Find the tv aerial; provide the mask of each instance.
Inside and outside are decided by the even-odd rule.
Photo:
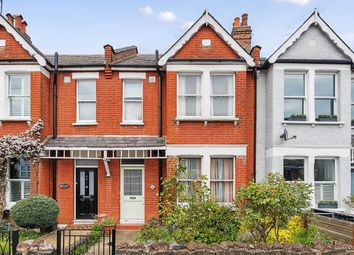
[[[296,139],[298,137],[295,135],[289,138],[289,136],[288,132],[286,128],[284,128],[283,134],[279,135],[281,136],[279,137],[285,141],[292,140],[292,139]]]

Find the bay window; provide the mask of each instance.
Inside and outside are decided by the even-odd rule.
[[[335,185],[336,181],[335,168],[335,159],[315,159],[314,171],[315,185],[315,198],[316,204],[321,200],[331,200],[331,201],[335,200]]]
[[[201,158],[179,158],[179,164],[186,169],[178,177],[178,182],[184,187],[182,197],[178,199],[180,200],[178,201],[183,202],[185,197],[188,197],[192,195],[192,182],[197,180],[200,179],[201,175]]]
[[[178,77],[178,108],[179,116],[201,116],[201,101],[202,97],[201,90],[201,74],[180,74]]]
[[[213,158],[211,159],[210,182],[210,187],[211,195],[215,198],[217,202],[224,203],[233,203],[234,178],[233,163],[233,158]]]
[[[284,179],[287,181],[304,181],[304,159],[286,158],[284,158],[283,163],[283,169]]]
[[[293,116],[305,115],[305,105],[306,101],[305,90],[305,74],[291,73],[285,73],[284,84],[284,119],[286,120]]]
[[[8,89],[9,111],[9,117],[30,117],[30,74],[9,74],[8,77]]]
[[[94,80],[78,80],[77,85],[77,121],[80,122],[95,122],[96,120],[96,81]]]
[[[123,96],[123,122],[130,123],[139,123],[143,121],[143,85],[142,80],[130,80],[128,79],[123,81]]]
[[[234,92],[233,79],[233,75],[221,74],[212,74],[211,77],[211,116],[234,116]]]
[[[9,170],[8,182],[9,184],[9,201],[12,202],[16,202],[24,198],[25,198],[29,197],[30,193],[30,161],[26,159],[20,158],[10,159]]]
[[[334,74],[316,74],[315,79],[315,111],[316,119],[318,119],[320,115],[332,116],[335,115],[335,111],[336,95],[335,89],[336,75]]]

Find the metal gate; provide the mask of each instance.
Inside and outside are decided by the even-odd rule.
[[[63,229],[57,231],[57,255],[114,255],[116,250],[116,229],[104,229],[97,235],[92,234],[91,230],[87,229]]]
[[[0,222],[0,255],[15,255],[16,253],[16,248],[18,244],[19,240],[19,234],[18,230],[13,229],[11,225],[6,223]]]

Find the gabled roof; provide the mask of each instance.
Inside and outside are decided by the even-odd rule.
[[[0,15],[0,25],[2,25],[6,30],[8,32],[13,36],[14,36],[15,40],[19,42],[25,50],[27,50],[32,57],[42,66],[46,66],[47,65],[47,61],[45,57],[31,42],[28,38],[19,31],[12,25],[11,25],[3,15]]]
[[[311,25],[314,25],[320,28],[323,32],[327,34],[330,39],[336,44],[338,48],[342,50],[345,55],[347,55],[354,63],[354,52],[350,48],[334,31],[320,16],[319,12],[316,9],[309,18],[280,46],[269,58],[267,62],[271,64],[275,63],[282,54],[286,52],[286,50],[294,44],[296,40],[298,40],[302,34],[308,30]]]
[[[253,59],[246,50],[242,48],[238,42],[226,31],[224,27],[221,26],[215,18],[206,11],[203,14],[182,36],[160,59],[158,63],[160,66],[165,65],[169,58],[175,55],[177,51],[181,49],[186,42],[189,41],[194,34],[197,33],[201,26],[205,25],[210,26],[214,29],[215,32],[219,34],[219,35],[233,50],[237,52],[240,57],[244,58],[248,65],[252,67],[255,66],[254,60]]]

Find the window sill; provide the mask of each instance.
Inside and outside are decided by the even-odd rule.
[[[176,117],[175,120],[176,124],[179,125],[179,122],[204,122],[205,127],[208,123],[209,122],[234,122],[235,127],[237,125],[238,125],[240,119],[236,117]]]
[[[123,126],[144,126],[144,122],[120,122],[120,125]]]
[[[29,117],[6,117],[4,118],[0,118],[1,123],[2,122],[9,121],[26,122],[31,121],[33,120]]]
[[[316,125],[320,126],[321,125],[335,125],[341,127],[344,125],[344,122],[322,122],[314,121],[316,122],[306,121],[284,121],[282,122],[283,126],[292,125],[312,125],[310,126],[315,127]]]
[[[96,126],[99,124],[96,122],[77,122],[72,124],[74,126]]]

